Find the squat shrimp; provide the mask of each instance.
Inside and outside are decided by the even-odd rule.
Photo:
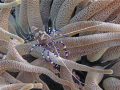
[[[65,44],[61,41],[57,42],[54,41],[57,36],[57,34],[55,32],[60,30],[54,30],[54,31],[49,28],[49,30],[48,34],[44,31],[38,30],[38,28],[34,26],[31,27],[32,34],[34,38],[37,42],[37,44],[33,45],[29,53],[31,53],[35,46],[36,47],[45,46],[45,47],[42,52],[42,57],[45,58],[44,55],[45,50],[47,50],[47,57],[52,65],[53,63],[55,67],[56,66],[59,66],[53,62],[50,58],[49,55],[49,50],[50,52],[51,50],[52,54],[53,52],[56,57],[59,56],[60,56],[59,48],[54,44],[57,43],[58,43],[63,45],[65,52],[66,58],[68,58],[68,52],[67,52]]]

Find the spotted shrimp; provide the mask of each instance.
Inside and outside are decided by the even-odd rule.
[[[34,48],[35,47],[39,47],[44,46],[44,48],[42,52],[42,57],[45,58],[44,55],[45,50],[47,50],[47,58],[49,59],[50,63],[57,67],[58,65],[53,62],[50,58],[49,55],[49,50],[50,52],[51,50],[52,54],[53,52],[56,57],[60,56],[59,48],[55,45],[57,43],[62,44],[64,48],[65,52],[66,58],[68,58],[68,52],[67,52],[65,44],[61,41],[57,42],[55,41],[55,37],[56,38],[58,34],[54,33],[57,31],[60,31],[58,30],[53,30],[55,29],[51,30],[51,28],[49,28],[49,32],[47,33],[44,31],[38,30],[38,28],[34,26],[32,26],[31,29],[32,34],[37,43],[38,44],[33,45],[29,53],[31,53]]]

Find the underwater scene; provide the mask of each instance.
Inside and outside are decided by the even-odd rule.
[[[0,90],[120,90],[120,0],[0,0]]]

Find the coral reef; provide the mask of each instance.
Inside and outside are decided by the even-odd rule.
[[[35,89],[44,90],[104,90],[119,90],[119,69],[120,63],[119,59],[120,55],[120,39],[120,0],[1,0],[0,7],[0,69],[0,90],[37,90]]]

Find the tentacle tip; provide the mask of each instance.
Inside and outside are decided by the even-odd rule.
[[[16,0],[16,5],[17,5],[21,4],[21,0]]]
[[[25,42],[22,38],[20,41],[21,44],[24,44]]]
[[[41,83],[37,83],[35,84],[34,85],[35,88],[43,89],[43,84]]]
[[[113,74],[113,70],[111,70],[111,74]]]
[[[113,74],[113,70],[109,69],[108,69],[106,73],[107,74]]]

